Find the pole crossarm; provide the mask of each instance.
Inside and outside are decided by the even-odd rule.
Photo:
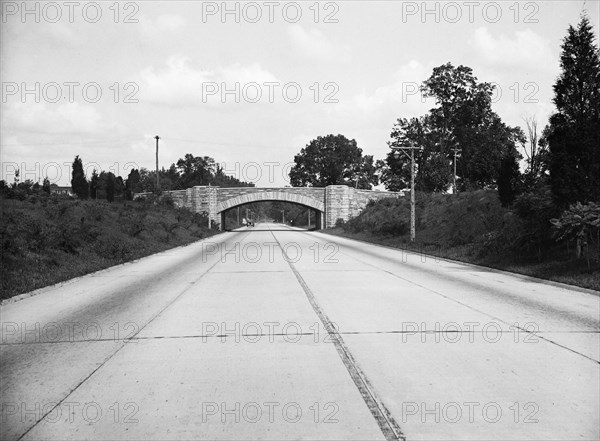
[[[408,151],[415,150],[421,150],[422,148],[417,146],[413,146],[411,145],[409,146],[390,146],[390,148],[394,151],[398,151],[405,155],[406,159],[411,159],[411,157]]]

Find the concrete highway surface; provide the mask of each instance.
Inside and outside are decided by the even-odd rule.
[[[11,440],[199,440],[600,440],[600,297],[595,293],[475,266],[417,255],[314,232],[300,231],[276,224],[258,224],[76,279],[1,307],[1,438]]]

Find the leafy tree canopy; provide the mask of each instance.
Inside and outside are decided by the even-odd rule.
[[[432,75],[422,83],[421,90],[424,96],[434,98],[436,106],[423,117],[409,119],[399,118],[392,129],[390,146],[401,146],[407,141],[422,148],[420,152],[415,153],[417,189],[428,192],[448,190],[453,180],[454,149],[461,149],[457,162],[457,182],[463,189],[495,187],[503,158],[510,156],[520,158],[515,145],[525,142],[525,136],[520,127],[508,127],[491,108],[491,98],[495,88],[489,83],[480,83],[469,67],[463,66],[454,67],[450,62],[433,69]],[[390,191],[407,187],[410,177],[410,167],[405,156],[396,157],[390,153],[384,162],[378,162],[380,177]]]
[[[355,140],[350,140],[341,134],[335,135],[331,134],[326,136],[320,136],[313,140],[294,157],[295,164],[289,172],[290,184],[295,187],[307,186],[322,187],[330,185],[346,185],[363,189],[370,189],[379,183],[372,155],[363,155],[362,149],[358,147]]]
[[[254,183],[244,182],[232,176],[226,175],[223,169],[212,157],[206,156],[200,157],[189,153],[166,169],[162,168],[159,172],[160,187],[162,191],[184,189],[196,186],[205,186],[210,185],[226,187],[254,186]],[[133,192],[139,191],[150,192],[154,192],[156,184],[156,172],[142,167],[133,177],[137,182],[132,189]]]

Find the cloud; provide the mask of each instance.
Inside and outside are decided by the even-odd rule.
[[[392,114],[405,117],[416,116],[424,113],[432,106],[430,101],[425,102],[419,90],[422,81],[430,75],[432,69],[415,60],[411,61],[399,67],[394,74],[390,83],[377,87],[373,92],[362,91],[347,101],[340,101],[334,111],[351,117],[366,118],[375,120]]]
[[[49,105],[43,103],[15,103],[4,108],[5,114],[3,118],[5,127],[9,127],[13,130],[26,131],[30,133],[59,134],[82,134],[97,133],[107,128],[100,113],[94,107],[87,105],[82,105],[76,102],[57,105]]]
[[[69,182],[69,171],[61,167],[65,160],[69,162],[76,154],[81,155],[86,159],[102,163],[106,166],[112,166],[123,157],[123,142],[119,137],[124,135],[124,128],[117,123],[105,119],[99,107],[87,104],[71,103],[58,104],[36,103],[19,103],[3,105],[2,122],[3,132],[0,139],[2,144],[2,162],[16,162],[22,170],[29,170],[29,178],[35,180],[48,176],[55,182],[63,185]],[[105,139],[108,135],[113,139]]]
[[[245,84],[251,82],[255,82],[261,84],[265,82],[276,82],[277,78],[271,73],[261,67],[259,63],[254,63],[245,66],[239,63],[236,63],[230,66],[218,69],[217,73],[217,77],[221,77],[227,83],[238,82]]]
[[[153,142],[149,142],[153,137],[151,134],[145,134],[142,140],[136,141],[131,143],[130,146],[131,150],[135,153],[142,154],[148,153],[154,151],[155,147]]]
[[[247,65],[236,63],[229,66],[210,69],[202,69],[193,66],[190,58],[185,56],[177,56],[169,58],[164,65],[158,68],[151,66],[146,68],[140,73],[141,81],[140,92],[142,101],[175,106],[191,105],[203,103],[203,92],[205,104],[219,102],[220,94],[208,95],[216,87],[218,92],[222,91],[224,82],[227,89],[234,89],[236,83],[240,83],[240,88],[249,83],[257,83],[262,86],[263,82],[277,82],[277,78],[271,73],[261,67],[259,63],[254,63]],[[233,101],[230,96],[228,102]]]
[[[510,68],[547,69],[549,64],[547,60],[552,60],[556,59],[547,41],[530,29],[515,32],[513,38],[505,35],[494,37],[486,27],[481,27],[475,30],[472,38],[468,40],[468,44],[475,50],[477,55],[486,63],[493,66]]]
[[[147,101],[163,104],[173,104],[177,103],[186,104],[191,104],[200,100],[203,83],[213,81],[214,77],[214,71],[195,69],[189,66],[189,57],[172,57],[167,61],[165,66],[157,69],[152,66],[145,68],[141,73],[141,84],[140,91],[143,101]]]
[[[184,18],[178,15],[170,14],[165,14],[167,15],[162,15],[157,18],[156,22],[156,26],[159,31],[172,31],[170,32],[176,31],[182,28],[186,25]]]
[[[154,19],[144,16],[140,18],[139,28],[142,33],[148,37],[164,37],[160,34],[167,33],[175,33],[181,30],[187,25],[186,21],[182,16],[175,14],[163,14]]]
[[[312,60],[324,62],[349,62],[351,59],[351,51],[349,46],[344,46],[338,45],[330,41],[321,31],[314,29],[307,31],[299,25],[295,24],[288,28],[288,33],[295,48],[305,57]]]
[[[47,32],[51,37],[62,42],[71,44],[77,41],[77,36],[73,30],[73,28],[62,22],[56,22],[58,23],[53,23],[46,26]]]

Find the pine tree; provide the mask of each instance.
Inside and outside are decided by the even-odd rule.
[[[51,193],[51,189],[50,182],[48,178],[49,177],[45,177],[43,181],[42,189],[45,193],[49,194]]]
[[[584,15],[576,29],[570,26],[567,35],[563,41],[560,62],[562,72],[554,87],[554,102],[558,111],[550,118],[548,134],[550,181],[554,199],[561,208],[573,203],[600,200],[600,58],[593,31],[588,19]]]
[[[86,179],[81,158],[77,155],[73,163],[72,176],[71,184],[73,192],[81,199],[87,199],[89,195],[89,189],[87,179]]]

